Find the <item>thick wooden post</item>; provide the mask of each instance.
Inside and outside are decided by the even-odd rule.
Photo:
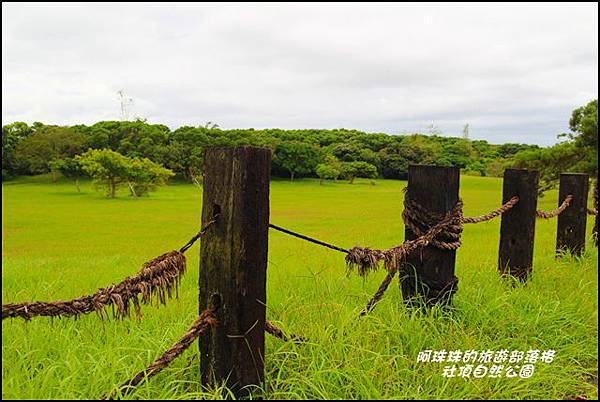
[[[558,217],[556,250],[558,254],[568,251],[577,256],[581,255],[585,249],[586,226],[587,220],[587,204],[589,188],[589,175],[576,173],[564,173],[560,175],[559,200],[559,207],[568,195],[574,196],[569,207],[562,212]]]
[[[531,273],[533,265],[534,242],[539,180],[539,172],[516,169],[507,169],[504,173],[502,204],[510,200],[515,195],[519,197],[519,202],[512,208],[502,215],[499,254],[499,269],[502,275],[510,275],[525,281]]]
[[[454,275],[456,250],[444,250],[429,246],[407,257],[400,279],[400,286],[404,300],[411,302],[420,299],[427,305],[431,305],[441,301],[450,302],[452,295],[457,289],[457,279]],[[408,185],[407,196],[431,212],[444,214],[453,209],[459,199],[459,188],[460,170],[456,168],[416,165],[409,167]],[[405,240],[412,240],[417,237],[410,229],[405,228]]]
[[[270,149],[247,147],[231,148],[212,148],[205,151],[205,171],[203,188],[202,226],[206,225],[217,214],[216,222],[201,240],[199,287],[199,311],[209,308],[216,309],[218,324],[208,335],[200,340],[202,384],[214,388],[224,383],[239,397],[246,396],[253,386],[260,386],[264,377],[264,339],[266,304],[266,282],[269,212],[269,193],[271,154]]]

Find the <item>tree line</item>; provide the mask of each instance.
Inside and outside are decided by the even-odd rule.
[[[491,144],[484,140],[470,140],[467,135],[460,138],[432,134],[391,135],[380,133],[368,133],[347,129],[308,129],[294,130],[272,129],[222,129],[215,125],[195,127],[185,126],[172,130],[161,124],[151,124],[143,120],[129,121],[103,121],[90,125],[56,126],[37,122],[30,125],[18,121],[2,127],[2,179],[6,180],[18,175],[33,175],[52,172],[76,179],[83,175],[89,175],[108,188],[109,195],[118,185],[128,185],[134,195],[147,193],[152,187],[141,183],[164,182],[171,174],[190,181],[199,181],[203,170],[203,152],[207,147],[248,145],[268,147],[273,150],[272,175],[293,179],[300,177],[318,177],[322,179],[346,179],[351,182],[357,177],[373,178],[406,179],[409,164],[429,164],[460,167],[467,173],[485,176],[499,176],[506,167],[535,168],[541,170],[544,186],[551,186],[561,171],[577,170],[597,176],[597,99],[574,110],[570,122],[571,133],[559,135],[562,141],[551,147],[512,143],[504,144]],[[104,160],[104,170],[108,163],[120,165],[119,179],[99,178],[98,160]],[[141,171],[153,171],[149,178],[141,178]]]

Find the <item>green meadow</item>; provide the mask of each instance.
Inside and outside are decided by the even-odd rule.
[[[537,222],[533,276],[525,286],[501,280],[497,271],[500,220],[464,227],[463,244],[457,254],[456,275],[461,279],[451,312],[437,309],[427,312],[404,307],[396,280],[378,307],[361,321],[356,318],[385,275],[381,270],[364,279],[346,272],[344,255],[276,232],[270,231],[266,317],[288,331],[309,338],[307,344],[297,345],[266,337],[266,380],[262,388],[253,391],[253,398],[278,399],[468,399],[560,399],[577,397],[597,398],[598,336],[598,254],[590,240],[583,258],[555,258],[556,220]],[[80,194],[68,180],[52,183],[48,175],[7,181],[2,186],[2,303],[66,299],[88,294],[135,273],[146,260],[183,245],[198,229],[203,193],[197,185],[172,183],[147,197],[134,199],[123,192],[115,199],[107,199],[85,181]],[[10,319],[2,321],[2,399],[96,399],[142,369],[180,338],[198,314],[198,244],[187,251],[188,271],[182,281],[177,299],[170,300],[166,306],[142,306],[143,319],[102,320],[96,313],[74,319],[35,318],[29,321]],[[359,245],[386,248],[403,242],[402,199],[406,182],[388,180],[324,183],[308,179],[293,182],[276,180],[271,183],[271,222],[344,247]],[[418,353],[425,350],[556,350],[552,363],[537,363],[531,378],[466,378],[441,376],[446,363],[417,362]],[[193,346],[164,371],[141,385],[127,398],[172,399],[217,398],[228,396],[223,389],[209,390],[201,388],[197,346]],[[487,213],[501,204],[502,179],[462,176],[460,190],[466,216]],[[551,210],[557,206],[556,190],[540,199],[539,209]],[[593,220],[587,221],[590,234]]]

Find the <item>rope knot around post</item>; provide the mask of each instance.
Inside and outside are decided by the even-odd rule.
[[[400,245],[386,250],[381,250],[364,247],[356,246],[349,250],[345,260],[350,270],[356,266],[359,275],[365,276],[372,271],[377,270],[381,261],[388,272],[396,272],[401,266],[407,256],[420,248],[431,246],[444,250],[457,250],[461,245],[461,235],[463,230],[462,217],[462,200],[458,200],[452,210],[445,214],[436,213],[429,211],[411,199],[406,192],[404,203],[404,211],[402,215],[405,226],[417,236],[416,240],[407,241]]]
[[[427,244],[440,249],[449,250],[457,250],[461,245],[461,236],[463,229],[463,203],[460,198],[451,211],[445,214],[441,214],[429,211],[409,197],[407,192],[404,202],[403,220],[406,227],[412,231],[418,238],[422,238]]]

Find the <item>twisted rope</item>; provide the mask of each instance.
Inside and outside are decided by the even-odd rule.
[[[306,342],[306,339],[300,336],[294,335],[286,335],[282,329],[278,327],[270,321],[266,319],[265,326],[265,331],[271,335],[283,341],[283,342],[287,342],[291,341],[297,344]]]
[[[2,305],[2,319],[18,317],[29,319],[36,316],[76,316],[93,312],[97,312],[102,317],[106,316],[102,309],[113,305],[113,316],[117,318],[130,317],[130,308],[133,304],[137,317],[141,316],[140,303],[151,304],[153,299],[157,299],[161,305],[166,304],[166,300],[178,292],[179,281],[186,271],[186,260],[183,253],[193,245],[216,221],[216,216],[183,247],[179,251],[173,250],[145,263],[137,274],[126,278],[120,283],[99,289],[93,295],[86,295],[67,301],[61,301],[45,302],[39,301],[20,303],[10,303]]]
[[[294,232],[271,223],[270,222],[269,227],[273,229],[281,232],[313,243],[331,249],[345,253],[348,253],[348,250],[322,241],[311,237]]]
[[[487,214],[479,216],[473,217],[463,217],[462,222],[464,224],[479,223],[483,222],[488,221],[502,215],[516,205],[519,201],[519,196],[513,196],[509,201],[497,209]]]
[[[569,206],[573,198],[573,197],[570,193],[557,209],[552,211],[547,212],[545,211],[536,211],[536,217],[544,219],[550,219],[558,216],[564,212]]]
[[[177,290],[180,277],[184,274],[186,267],[185,256],[178,251],[170,251],[144,264],[138,274],[127,278],[118,284],[100,289],[92,295],[83,296],[67,301],[41,302],[11,303],[2,305],[2,319],[18,317],[29,319],[35,316],[75,316],[92,312],[97,312],[103,317],[102,309],[110,305],[116,307],[113,316],[122,318],[130,315],[130,307],[132,303],[137,315],[140,316],[140,294],[142,303],[149,304],[154,295],[161,304],[165,304],[167,298],[173,297],[173,289]]]
[[[398,270],[396,270],[387,273],[386,276],[380,285],[377,291],[368,303],[364,309],[360,312],[359,317],[364,316],[372,311],[376,305],[383,297],[388,288],[396,274]]]
[[[199,238],[203,236],[210,227],[217,222],[217,217],[218,219],[219,214],[215,214],[217,215],[214,215],[213,219],[211,220],[195,235],[182,247],[178,250],[182,253],[185,253]]]
[[[170,364],[176,358],[189,348],[195,340],[206,333],[209,329],[217,324],[217,321],[213,311],[209,310],[205,310],[196,320],[193,324],[180,339],[180,340],[165,352],[143,371],[138,372],[135,376],[118,387],[110,395],[104,395],[101,399],[115,399],[127,395],[145,378],[150,378],[157,374]]]
[[[458,201],[452,210],[445,214],[439,214],[428,211],[410,199],[407,194],[404,201],[405,208],[402,215],[404,220],[405,226],[411,230],[417,238],[413,240],[407,241],[400,245],[386,250],[380,250],[357,246],[349,250],[346,260],[349,271],[356,267],[359,275],[364,276],[370,272],[378,269],[379,263],[383,260],[385,269],[389,272],[397,271],[407,256],[416,250],[430,245],[437,248],[448,250],[454,250],[460,247],[461,243],[462,223],[462,199]]]

